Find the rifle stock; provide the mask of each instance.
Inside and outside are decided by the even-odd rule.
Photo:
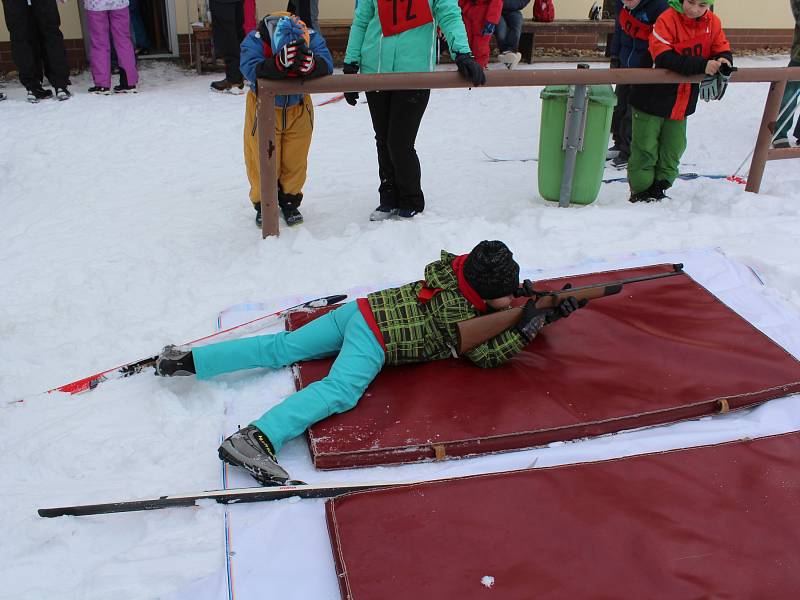
[[[522,319],[523,307],[513,307],[508,309],[461,321],[457,325],[459,339],[458,354],[461,355],[515,326]],[[552,308],[568,297],[575,297],[578,301],[595,299],[617,294],[622,290],[624,285],[644,281],[684,274],[683,264],[673,264],[673,271],[654,275],[630,278],[621,280],[553,291],[538,292],[534,298],[536,307],[541,309]]]

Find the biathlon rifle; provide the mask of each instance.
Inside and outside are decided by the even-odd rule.
[[[536,307],[542,309],[555,307],[568,297],[575,297],[578,301],[595,299],[617,294],[622,290],[624,285],[684,274],[683,264],[672,264],[673,271],[650,275],[630,278],[614,281],[556,290],[536,291],[531,288],[529,293],[521,286],[517,295],[530,296],[535,302]],[[459,340],[458,354],[461,355],[515,326],[521,319],[524,307],[514,307],[462,321],[457,324]]]

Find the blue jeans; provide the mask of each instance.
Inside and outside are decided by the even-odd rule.
[[[503,12],[495,30],[498,46],[500,52],[509,51],[516,52],[518,47],[522,29],[523,16],[521,11],[510,11],[508,12]]]
[[[778,124],[785,124],[775,132],[775,139],[788,138],[789,132],[792,122],[792,115],[796,110],[798,101],[800,101],[800,96],[791,99],[800,89],[800,82],[796,81],[790,81],[787,85],[781,104],[779,115]],[[800,118],[798,118],[794,133],[795,138],[800,139]],[[788,66],[791,67],[800,66],[800,62],[791,60]],[[792,100],[792,107],[786,108],[790,100]]]
[[[141,0],[130,0],[129,7],[131,22],[133,33],[133,41],[136,48],[151,49],[151,43],[148,36],[143,19],[141,7]]]
[[[207,379],[220,374],[243,369],[263,367],[277,369],[299,361],[338,355],[326,377],[289,396],[252,423],[266,435],[277,452],[286,441],[301,434],[311,425],[331,415],[352,409],[357,404],[367,387],[380,371],[385,361],[385,353],[354,302],[350,302],[314,320],[294,331],[232,340],[192,349],[198,379]]]

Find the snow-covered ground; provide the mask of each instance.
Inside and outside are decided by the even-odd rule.
[[[211,76],[199,77],[169,65],[145,64],[140,95],[90,96],[88,74],[73,78],[73,100],[29,105],[19,84],[4,87],[10,99],[0,104],[0,203],[3,208],[0,255],[0,599],[227,597],[227,591],[213,587],[226,563],[222,506],[79,518],[39,519],[36,507],[117,500],[220,487],[216,447],[222,433],[252,417],[292,389],[289,372],[239,374],[205,384],[141,377],[110,383],[84,396],[35,395],[43,390],[158,351],[164,344],[197,338],[213,330],[218,311],[243,301],[272,301],[329,294],[356,287],[416,279],[442,248],[464,253],[481,239],[503,239],[526,270],[558,271],[591,259],[608,260],[654,250],[677,252],[718,246],[732,259],[756,267],[770,295],[800,312],[800,169],[796,160],[769,163],[760,196],[746,193],[740,184],[710,179],[677,182],[668,201],[652,205],[631,205],[625,183],[606,184],[594,205],[562,209],[537,197],[536,162],[488,162],[482,152],[501,157],[532,158],[538,153],[539,89],[434,90],[418,139],[427,209],[410,222],[369,223],[368,216],[377,203],[377,168],[368,106],[337,103],[317,109],[302,225],[264,241],[254,225],[241,151],[244,97],[210,93]],[[338,590],[326,538],[321,500],[229,508],[243,540],[262,549],[238,570],[238,598],[338,598]],[[723,102],[702,104],[690,121],[685,171],[731,175],[752,150],[768,85],[732,84]],[[661,446],[628,444],[624,435],[570,444],[568,452],[545,449],[463,461],[447,473],[489,471],[657,449]],[[316,481],[440,477],[443,468],[429,465],[314,474],[302,439],[281,453],[293,476]],[[791,422],[794,402],[779,400],[768,417],[755,411],[750,421]],[[739,66],[784,66],[787,58],[741,58]],[[648,432],[647,439],[658,439],[668,427]],[[718,431],[732,422],[716,419]]]

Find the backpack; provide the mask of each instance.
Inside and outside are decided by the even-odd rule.
[[[544,22],[551,22],[555,19],[555,14],[553,0],[534,0],[533,9],[533,17],[535,21]]]

